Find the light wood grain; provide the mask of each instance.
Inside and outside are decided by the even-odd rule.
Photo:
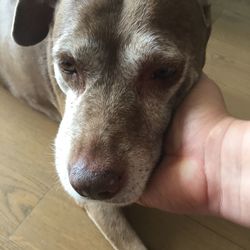
[[[153,209],[146,209],[138,206],[134,206],[131,208],[126,208],[127,216],[138,233],[149,248],[155,250],[166,250],[170,249],[177,250],[213,250],[217,249],[220,250],[236,250],[243,249],[235,242],[226,237],[222,237],[215,231],[211,230],[199,223],[197,223],[186,216],[174,215],[167,214]]]
[[[51,146],[57,129],[57,125],[40,114],[32,110],[24,104],[11,96],[4,90],[0,88],[0,250],[111,250],[110,246],[88,218],[83,210],[76,205],[64,192],[58,183],[54,168]],[[216,20],[208,47],[205,71],[218,83],[222,90],[229,110],[232,114],[241,118],[250,119],[250,4],[250,0],[227,0],[223,10]],[[237,250],[241,249],[250,250],[250,230],[220,219],[201,216],[179,216],[171,215],[154,210],[134,206],[126,209],[126,214],[134,227],[143,240],[151,250]]]
[[[221,236],[233,242],[244,249],[250,249],[250,230],[240,226],[234,224],[225,220],[220,219],[216,218],[200,216],[192,216],[191,219],[199,223],[214,232],[215,232]]]
[[[21,248],[21,247],[17,245],[13,242],[6,238],[4,238],[0,236],[0,250],[26,250]]]
[[[2,105],[0,105],[0,116],[1,120],[0,125],[0,173],[0,234],[6,236],[10,235],[22,221],[32,210],[43,196],[51,187],[54,184],[56,175],[52,164],[52,155],[50,147],[51,141],[55,134],[57,126],[38,113],[30,109],[24,104],[10,96],[7,92],[2,90],[0,93],[0,98]]]
[[[229,1],[224,1],[225,3],[224,9],[220,16],[216,21],[213,27],[212,37],[211,38],[208,45],[207,56],[207,62],[205,70],[219,85],[223,92],[229,111],[236,117],[250,119],[250,109],[249,111],[250,103],[250,1],[246,0],[231,0]]]
[[[84,210],[77,206],[65,193],[60,186],[57,185],[48,192],[36,207],[36,208],[28,217],[10,238],[14,242],[25,249],[30,250],[42,249],[51,250],[66,250],[93,249],[112,250],[111,246],[103,237],[96,227],[88,218]]]

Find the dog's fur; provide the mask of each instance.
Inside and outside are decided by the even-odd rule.
[[[31,106],[58,121],[62,119],[55,143],[56,167],[61,181],[66,191],[81,205],[85,207],[90,217],[96,224],[115,249],[146,249],[120,213],[119,207],[135,202],[141,195],[152,171],[160,157],[163,136],[170,119],[172,110],[199,78],[204,62],[206,45],[210,32],[210,16],[208,2],[203,0],[101,0],[0,0],[0,80],[14,95],[27,101]],[[106,169],[115,169],[126,174],[126,180],[118,194],[104,202],[85,198],[78,194],[70,184],[69,173],[71,166],[81,159],[88,159],[89,166],[97,172]],[[65,57],[77,63],[77,75],[71,76],[62,72],[60,64]],[[174,74],[165,79],[152,79],[152,73],[163,68],[174,69]]]

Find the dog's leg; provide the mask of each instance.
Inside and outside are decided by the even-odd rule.
[[[114,249],[119,250],[146,250],[146,248],[140,240],[123,215],[119,208],[99,203],[91,202],[87,202],[84,206],[91,220],[95,223],[98,228],[113,247]]]

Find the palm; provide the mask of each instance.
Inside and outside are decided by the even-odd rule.
[[[203,76],[200,82],[186,98],[175,114],[174,118],[167,137],[164,144],[165,146],[164,157],[159,167],[157,168],[150,181],[147,189],[140,201],[145,205],[155,207],[174,212],[206,212],[208,207],[207,194],[207,181],[204,168],[204,147],[208,135],[211,130],[225,115],[225,108],[223,99],[219,90],[210,80]]]

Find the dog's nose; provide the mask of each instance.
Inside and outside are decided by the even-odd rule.
[[[88,168],[84,167],[84,165],[77,164],[71,168],[69,174],[69,179],[72,186],[80,195],[86,197],[97,200],[102,200],[109,199],[113,197],[118,193],[122,186],[123,179],[123,175],[110,170],[94,171],[89,170]]]

